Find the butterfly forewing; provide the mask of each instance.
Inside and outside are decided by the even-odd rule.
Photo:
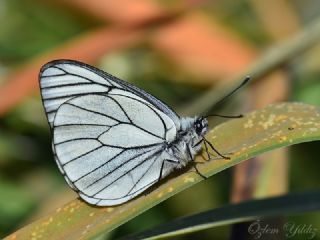
[[[44,65],[40,72],[39,78],[42,98],[44,106],[50,126],[51,127],[57,110],[63,103],[74,97],[85,95],[92,93],[107,93],[111,90],[115,93],[117,93],[119,89],[124,94],[131,95],[132,98],[138,97],[143,101],[151,104],[173,120],[178,128],[180,125],[179,116],[170,108],[158,99],[146,92],[130,84],[119,79],[96,68],[80,62],[69,60],[55,60]]]

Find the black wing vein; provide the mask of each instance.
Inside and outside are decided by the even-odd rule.
[[[85,188],[86,189],[92,186],[96,183],[100,181],[111,174],[125,165],[129,163],[135,159],[142,156],[147,153],[148,153],[153,150],[152,149],[148,150],[137,155],[135,155],[127,160],[127,161],[121,164],[111,171],[102,176],[98,179],[97,179]],[[103,166],[108,163],[108,162],[104,164],[99,167],[100,169]],[[124,151],[120,153],[117,157],[121,155],[121,154],[125,152]],[[80,180],[79,179],[75,181],[75,182]],[[116,158],[112,159],[113,160]]]
[[[100,190],[91,196],[93,196],[93,197],[101,192],[114,183],[126,175],[130,172],[132,171],[141,165],[140,163],[138,164],[123,174],[121,175],[113,181],[107,185],[105,186]],[[156,152],[144,160],[144,162],[145,162],[151,159],[157,154],[163,150],[160,150]]]

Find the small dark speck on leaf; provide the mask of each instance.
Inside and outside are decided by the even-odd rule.
[[[288,127],[288,131],[289,129],[290,131],[295,129],[292,127]]]

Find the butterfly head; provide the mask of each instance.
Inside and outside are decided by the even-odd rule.
[[[197,117],[194,122],[194,128],[196,132],[199,136],[203,136],[207,133],[208,129],[208,122],[206,118],[202,117]]]

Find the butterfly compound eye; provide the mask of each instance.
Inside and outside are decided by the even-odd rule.
[[[206,118],[201,117],[197,119],[196,120],[194,123],[194,127],[197,134],[202,136],[203,135],[207,132],[208,128],[208,120],[207,122]]]
[[[202,121],[202,119],[200,118],[195,121],[195,125],[194,125],[196,133],[199,135],[201,135],[204,127]]]

